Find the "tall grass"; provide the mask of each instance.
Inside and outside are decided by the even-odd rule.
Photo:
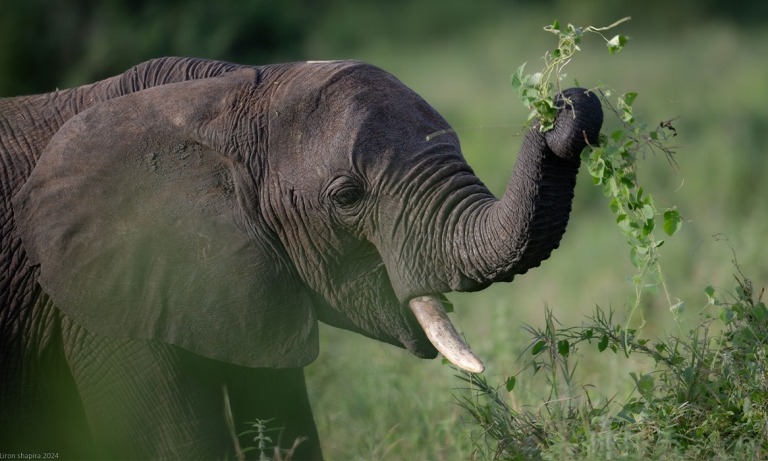
[[[763,290],[756,291],[751,281],[739,272],[735,291],[720,296],[711,286],[705,290],[710,303],[698,323],[684,334],[673,334],[654,340],[642,337],[637,329],[624,327],[613,318],[613,313],[597,308],[589,319],[577,326],[563,328],[548,309],[543,328],[527,327],[531,340],[520,373],[507,379],[505,387],[491,385],[484,376],[461,371],[457,376],[469,385],[458,401],[476,421],[474,439],[483,459],[511,460],[674,459],[686,460],[715,459],[762,460],[768,450],[768,400],[765,391],[768,379],[768,309],[762,300]],[[577,376],[578,360],[588,353],[618,353],[633,384],[632,393],[626,397],[609,394]],[[521,379],[540,382],[547,391],[539,395],[540,401],[522,408],[512,405],[516,383]]]
[[[634,23],[635,28],[650,30],[635,37],[630,48],[614,59],[587,50],[568,72],[587,88],[604,80],[641,94],[633,107],[648,121],[676,118],[679,173],[672,172],[663,157],[649,157],[639,173],[660,206],[676,205],[687,221],[679,234],[665,246],[663,265],[671,289],[690,306],[679,318],[680,325],[695,321],[697,308],[706,305],[705,287],[731,288],[733,269],[731,249],[713,234],[727,237],[756,286],[768,280],[768,265],[762,247],[768,227],[764,197],[768,196],[768,182],[761,178],[768,169],[768,156],[765,151],[768,90],[764,82],[768,63],[756,58],[768,50],[768,32],[738,29],[724,24],[705,24],[655,35],[652,24]],[[469,415],[454,402],[464,384],[440,361],[420,361],[401,350],[325,326],[321,331],[321,357],[307,369],[310,396],[327,458],[353,460],[417,459],[446,460],[469,459],[479,456]],[[502,193],[512,167],[526,113],[509,87],[509,77],[522,61],[535,62],[550,38],[537,27],[553,19],[547,16],[499,20],[437,41],[417,44],[381,43],[359,48],[354,57],[375,63],[397,75],[440,111],[458,131],[467,160],[494,192]],[[549,306],[563,325],[578,325],[596,304],[620,313],[632,290],[624,275],[632,273],[623,240],[585,171],[578,181],[572,221],[560,247],[548,262],[510,284],[497,284],[480,293],[449,295],[457,310],[454,319],[489,366],[485,374],[488,383],[502,383],[525,366],[517,360],[530,340],[522,325],[546,325],[545,306]],[[619,355],[600,355],[580,358],[577,381],[589,384],[594,407],[629,397],[635,385]],[[648,296],[642,306],[647,325],[642,332],[649,337],[663,337],[680,329],[664,303]],[[510,406],[516,411],[539,406],[551,391],[551,386],[519,376]],[[590,442],[607,449],[608,440],[596,430]]]

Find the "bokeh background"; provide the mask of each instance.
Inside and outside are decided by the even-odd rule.
[[[676,206],[685,219],[683,231],[665,244],[662,262],[672,296],[686,301],[683,319],[695,317],[707,304],[703,289],[709,284],[726,291],[734,287],[735,260],[758,289],[768,283],[768,260],[764,246],[768,235],[768,43],[767,3],[763,1],[663,0],[620,2],[605,0],[496,1],[320,0],[269,1],[135,0],[3,0],[0,18],[0,97],[43,92],[87,83],[115,74],[149,58],[171,55],[196,56],[248,64],[350,58],[371,62],[393,73],[438,109],[459,132],[466,158],[493,191],[501,194],[513,165],[527,113],[511,89],[508,77],[525,61],[530,69],[541,68],[541,56],[556,43],[541,27],[552,22],[602,26],[629,15],[633,18],[615,32],[631,36],[626,50],[610,57],[598,37],[587,37],[564,82],[592,87],[605,83],[619,92],[638,91],[635,113],[650,125],[673,119],[678,168],[673,168],[663,155],[648,155],[638,175],[660,208]],[[473,447],[467,420],[452,398],[462,384],[441,361],[421,361],[396,348],[328,327],[322,329],[320,358],[308,368],[308,383],[327,459],[471,459]],[[488,362],[488,380],[500,382],[520,368],[517,357],[527,343],[522,323],[540,325],[545,305],[565,324],[577,323],[597,305],[623,315],[632,290],[625,278],[632,273],[626,247],[600,192],[583,171],[578,184],[571,223],[561,246],[543,266],[509,284],[497,285],[481,293],[450,295],[458,310],[453,316],[475,349]],[[605,396],[627,389],[627,368],[618,361],[602,355],[597,359],[584,358],[584,380]],[[677,327],[664,297],[649,295],[633,321],[647,320],[643,332],[650,337]],[[511,398],[519,405],[534,405],[545,390],[520,382]]]

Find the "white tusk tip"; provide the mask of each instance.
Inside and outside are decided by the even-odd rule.
[[[429,340],[433,345],[446,359],[459,368],[474,373],[482,373],[485,368],[483,362],[475,355],[455,328],[448,317],[442,304],[437,296],[423,296],[412,299],[409,303],[410,307]]]

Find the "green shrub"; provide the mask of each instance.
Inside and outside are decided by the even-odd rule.
[[[482,436],[474,440],[485,459],[518,460],[558,459],[761,459],[768,451],[768,361],[768,309],[747,278],[739,273],[735,290],[720,296],[710,286],[705,290],[710,302],[701,314],[699,324],[683,335],[672,334],[655,341],[642,338],[636,328],[625,329],[614,319],[614,312],[599,309],[580,326],[561,328],[551,311],[547,310],[544,329],[526,327],[532,338],[527,351],[530,355],[517,376],[508,378],[503,386],[492,386],[482,375],[460,372],[457,376],[470,385],[459,397],[459,403],[474,419]],[[609,398],[596,399],[590,393],[591,386],[579,383],[575,378],[578,357],[591,352],[622,354],[628,369],[639,369],[643,361],[653,363],[650,372],[629,371],[634,386],[631,396],[621,403]],[[513,409],[504,393],[513,393],[517,380],[531,380],[542,373],[551,392],[537,411]]]
[[[520,372],[500,385],[491,385],[484,376],[460,371],[456,375],[467,385],[456,399],[475,421],[473,440],[480,458],[498,460],[556,460],[618,459],[637,460],[761,459],[768,450],[768,308],[736,262],[735,290],[721,294],[711,287],[704,289],[708,300],[686,334],[678,316],[685,304],[669,294],[660,263],[659,249],[665,242],[654,234],[660,217],[663,233],[674,236],[684,222],[676,209],[657,210],[651,196],[638,184],[636,163],[648,153],[663,152],[675,167],[674,154],[666,142],[678,134],[670,120],[649,126],[636,120],[631,107],[638,94],[625,92],[612,105],[610,89],[597,88],[608,114],[613,114],[620,128],[601,138],[600,146],[589,146],[583,157],[594,184],[601,187],[620,231],[630,247],[630,259],[637,272],[631,279],[635,291],[620,322],[613,311],[597,307],[581,326],[562,327],[550,309],[546,311],[544,328],[525,327],[531,338]],[[585,32],[600,33],[621,23],[604,28],[567,26],[563,29],[557,21],[544,29],[558,35],[558,47],[544,56],[545,70],[528,76],[521,65],[511,82],[532,112],[531,119],[542,119],[541,130],[551,129],[556,111],[552,96],[564,76],[563,69],[571,60]],[[605,396],[577,379],[578,357],[609,352],[617,355],[628,372],[629,397]],[[638,313],[643,293],[650,291],[663,292],[678,331],[655,340],[643,337],[644,319],[634,328],[633,314]],[[533,381],[542,377],[550,392],[537,408],[521,408],[509,402],[519,380]],[[603,37],[611,53],[619,51],[629,39],[618,34],[610,39]]]

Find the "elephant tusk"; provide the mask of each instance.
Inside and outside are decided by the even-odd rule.
[[[483,372],[485,368],[483,363],[471,350],[452,324],[439,298],[435,296],[429,295],[414,298],[409,301],[409,305],[419,323],[425,332],[432,345],[452,363],[458,367],[467,371],[477,373]]]

